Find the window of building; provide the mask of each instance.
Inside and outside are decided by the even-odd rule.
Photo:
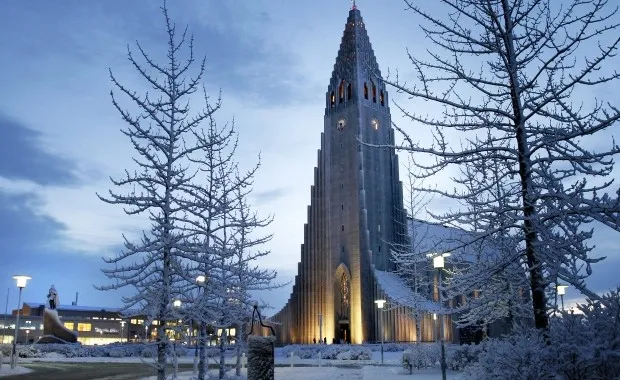
[[[89,323],[78,323],[77,330],[77,331],[81,331],[85,332],[92,331],[92,325]]]
[[[341,231],[344,231],[344,225],[345,224],[341,225]]]
[[[368,88],[367,83],[364,83],[364,98],[367,99],[368,99]]]
[[[344,210],[344,204],[341,204],[341,210]]]
[[[70,330],[73,330],[74,328],[74,322],[63,322],[64,327],[65,327]]]
[[[377,101],[377,93],[375,84],[373,82],[372,87],[372,91],[373,103],[376,103]]]
[[[377,231],[380,232],[381,232],[381,226],[382,225],[378,224]]]
[[[378,246],[378,251],[380,254],[381,250],[381,246]]]
[[[335,95],[333,91],[331,93],[330,99],[330,103],[331,107],[334,107],[335,105]]]
[[[340,185],[340,189],[343,190],[344,189],[344,185],[342,182]]]
[[[349,101],[352,97],[352,86],[350,82],[347,87],[347,99],[349,99]]]
[[[380,92],[380,102],[381,106],[384,106],[385,105],[384,92],[382,89]]]
[[[339,86],[338,92],[339,94],[339,103],[343,103],[345,99],[344,96],[345,87],[345,83],[344,80],[342,80]]]

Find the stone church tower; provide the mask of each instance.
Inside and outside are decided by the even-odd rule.
[[[382,330],[385,340],[415,341],[415,328],[410,318],[396,310],[385,311],[383,330],[379,325],[379,313],[374,300],[387,297],[376,280],[376,270],[389,271],[394,269],[389,252],[392,243],[404,243],[406,220],[402,204],[402,187],[399,181],[397,157],[393,149],[372,147],[362,143],[378,145],[394,145],[394,132],[391,126],[388,92],[382,79],[360,11],[354,6],[349,13],[344,33],[325,98],[324,130],[322,134],[317,166],[314,170],[314,184],[311,188],[311,203],[307,210],[308,220],[304,227],[304,242],[301,248],[301,257],[292,293],[285,307],[270,319],[278,323],[277,336],[281,343],[308,343],[324,338],[330,343],[335,341],[357,343],[379,341]]]

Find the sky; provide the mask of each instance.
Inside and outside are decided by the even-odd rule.
[[[129,290],[101,292],[92,287],[109,283],[100,270],[105,265],[100,257],[113,255],[121,249],[122,234],[135,238],[146,225],[144,217],[126,217],[121,208],[101,202],[95,192],[104,193],[111,187],[109,176],[116,177],[131,163],[132,151],[127,139],[120,131],[125,126],[111,102],[109,68],[123,83],[139,92],[148,88],[127,60],[127,46],[134,50],[136,40],[156,59],[164,57],[166,35],[158,0],[110,0],[103,2],[76,0],[56,1],[4,1],[0,5],[0,172],[0,304],[8,300],[9,311],[17,306],[17,289],[11,276],[24,273],[33,277],[23,294],[23,301],[44,302],[49,286],[55,284],[62,304],[71,303],[79,292],[79,305],[115,307]],[[276,218],[269,228],[274,237],[267,247],[272,253],[260,265],[279,271],[279,281],[288,282],[294,277],[303,239],[303,229],[323,123],[325,93],[334,64],[350,5],[349,1],[317,0],[302,2],[286,0],[245,1],[169,0],[169,14],[181,29],[186,25],[193,36],[196,55],[207,57],[205,85],[212,97],[222,91],[223,106],[217,117],[220,124],[233,119],[240,136],[239,159],[242,165],[253,166],[260,152],[262,165],[257,175],[251,204],[259,213]],[[402,0],[358,0],[381,71],[411,73],[406,48],[413,54],[429,48],[427,40]],[[596,239],[598,253],[610,256],[604,264],[597,265],[590,284],[595,291],[603,291],[618,284],[617,270],[620,266],[620,249],[617,237],[609,230],[601,230]],[[277,310],[287,302],[291,285],[259,295]],[[392,119],[403,118],[393,106]],[[567,301],[576,296],[568,289]],[[617,99],[618,91],[607,89]]]

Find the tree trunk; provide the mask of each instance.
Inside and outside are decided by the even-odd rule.
[[[160,323],[157,330],[157,380],[166,380],[166,353],[165,330],[165,322],[160,319]]]
[[[226,372],[225,367],[225,352],[226,354],[225,346],[225,342],[227,338],[226,328],[222,328],[222,333],[220,337],[219,347],[220,349],[219,375],[219,379],[224,379],[225,373]]]
[[[199,331],[198,343],[199,347],[199,354],[198,375],[198,379],[203,380],[205,379],[208,362],[207,364],[206,359],[206,326],[205,322],[200,322]]]

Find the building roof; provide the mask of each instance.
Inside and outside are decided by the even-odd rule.
[[[119,313],[121,310],[121,308],[108,307],[94,306],[72,305],[58,305],[56,309],[63,311],[73,311],[96,312],[106,312]],[[46,306],[46,304],[37,302],[24,302],[24,304],[33,309]]]
[[[388,300],[400,306],[407,306],[420,311],[424,311],[434,313],[438,312],[440,308],[438,303],[428,299],[421,294],[415,292],[406,284],[404,280],[395,273],[382,271],[375,269],[374,271],[376,280],[383,291],[387,294]]]

